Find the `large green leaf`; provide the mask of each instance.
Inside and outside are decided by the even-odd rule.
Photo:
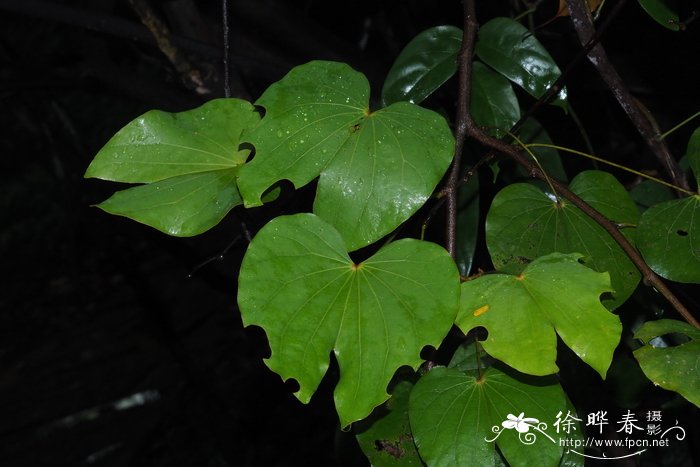
[[[424,204],[450,164],[454,150],[454,139],[444,118],[436,113],[406,102],[400,102],[375,112],[368,110],[369,84],[364,76],[342,63],[316,61],[294,68],[289,74],[266,90],[257,103],[265,108],[266,113],[260,125],[245,138],[255,146],[256,156],[240,170],[238,184],[246,206],[259,206],[261,194],[274,183],[287,178],[298,188],[320,176],[314,208],[314,212],[339,230],[347,247],[351,251],[372,243],[393,230]]]
[[[519,23],[509,18],[497,17],[480,26],[478,40],[475,47],[475,52],[481,60],[521,87],[535,98],[540,98],[558,78],[561,72],[549,53],[529,30]],[[556,103],[562,106],[566,98],[566,90],[561,90]]]
[[[633,336],[646,344],[633,352],[646,376],[657,385],[663,388],[677,392],[700,408],[700,331],[687,323],[675,320],[664,319],[645,323]],[[671,347],[667,346],[663,340],[655,341],[669,334],[675,334],[687,337],[688,341],[679,345]]]
[[[560,412],[567,413],[567,402],[563,390],[554,377],[540,378],[516,378],[493,367],[486,369],[480,379],[473,372],[465,373],[451,368],[437,367],[418,381],[411,393],[409,405],[409,416],[416,444],[421,456],[429,466],[495,466],[495,444],[511,466],[558,466],[563,454],[563,448],[559,446],[559,438],[567,436],[556,432],[552,423]]]
[[[640,279],[638,270],[624,252],[606,231],[575,206],[563,199],[557,204],[557,198],[549,192],[528,184],[521,183],[511,185],[500,191],[494,199],[486,219],[486,241],[495,268],[512,272],[519,272],[525,264],[540,256],[553,252],[572,253],[582,253],[586,265],[600,272],[609,271],[613,290],[612,295],[604,297],[603,303],[611,310],[623,303],[634,291]],[[620,183],[609,173],[597,171],[585,171],[576,176],[569,188],[589,204],[614,222],[635,225],[639,216],[639,210]],[[629,235],[633,229],[625,229],[625,234]]]
[[[85,176],[121,182],[147,184],[118,192],[98,206],[108,212],[125,216],[151,226],[171,235],[190,236],[202,233],[215,225],[235,206],[242,202],[235,183],[235,177],[250,150],[238,150],[242,131],[258,125],[259,115],[250,103],[236,99],[215,99],[195,109],[178,113],[170,113],[154,110],[148,112],[129,123],[111,138],[99,152],[88,168]]]
[[[660,203],[650,208],[642,215],[638,228],[638,247],[648,265],[659,275],[670,280],[687,283],[700,283],[700,195],[695,195],[687,198]]]
[[[674,31],[680,31],[680,25],[678,13],[669,5],[670,2],[666,0],[639,0],[639,3],[646,12],[652,18],[658,23],[663,26]]]
[[[491,135],[499,138],[505,135],[520,118],[520,111],[518,101],[510,83],[500,75],[476,60],[472,65],[472,90],[470,106],[471,113],[476,123]]]
[[[431,28],[422,32],[413,38],[400,53],[388,73],[382,89],[382,99],[384,106],[401,101],[407,101],[417,104],[421,102],[446,82],[457,71],[457,56],[461,46],[462,30],[456,27],[448,25],[444,25]]]
[[[619,319],[603,307],[599,299],[601,294],[610,290],[608,273],[598,273],[577,262],[579,255],[553,253],[536,259],[518,275],[488,274],[462,284],[462,293],[459,313],[455,322],[464,333],[481,325],[489,331],[488,338],[481,343],[488,354],[522,372],[535,375],[545,375],[557,372],[557,336],[583,360],[604,377],[612,359],[613,353],[620,340],[621,326]]]
[[[416,368],[421,361],[419,354],[424,345],[438,346],[449,330],[456,314],[459,297],[459,278],[456,266],[444,249],[433,243],[407,239],[391,243],[366,261],[356,265],[349,257],[340,234],[329,224],[311,213],[279,217],[268,223],[252,241],[242,263],[239,281],[238,301],[244,324],[260,326],[266,331],[272,352],[266,364],[284,379],[295,378],[300,386],[297,396],[304,403],[308,402],[329,366],[329,353],[333,351],[340,367],[340,380],[334,392],[342,427],[365,417],[388,397],[387,386],[396,369],[404,365]]]
[[[419,467],[423,465],[414,444],[409,422],[408,410],[409,396],[414,384],[408,381],[402,381],[396,385],[392,391],[391,398],[376,410],[368,418],[356,423],[353,427],[359,444],[372,466],[381,467],[395,467],[414,466]]]

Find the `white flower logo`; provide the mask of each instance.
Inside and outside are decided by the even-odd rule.
[[[517,417],[512,414],[507,414],[507,420],[503,421],[502,424],[503,428],[508,429],[516,429],[520,433],[527,433],[531,426],[536,426],[539,422],[539,420],[535,418],[528,418],[524,417],[524,412],[518,415]]]

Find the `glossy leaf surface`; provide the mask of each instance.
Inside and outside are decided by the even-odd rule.
[[[409,396],[414,384],[408,381],[401,381],[392,391],[391,398],[381,406],[368,418],[353,425],[353,430],[357,431],[357,441],[370,462],[371,466],[386,467],[414,466],[419,467],[423,465],[414,444],[408,416]]]
[[[456,27],[448,25],[444,25],[431,28],[422,32],[413,38],[400,53],[388,73],[382,89],[382,100],[384,105],[389,105],[396,102],[407,101],[417,104],[421,102],[441,86],[456,73],[457,67],[456,59],[461,46],[462,36],[462,30]]]
[[[649,16],[655,20],[659,24],[674,31],[680,31],[679,22],[679,16],[669,5],[667,1],[663,0],[639,0],[639,3]]]
[[[598,273],[580,264],[577,256],[553,253],[537,259],[528,265],[520,275],[490,274],[463,283],[460,310],[455,322],[464,333],[476,327],[483,326],[488,330],[488,338],[481,343],[488,354],[523,373],[538,375],[557,373],[557,336],[581,358],[604,378],[621,335],[621,325],[618,317],[609,312],[600,302],[600,294],[611,290],[608,273]]]
[[[400,102],[375,112],[369,111],[369,84],[364,76],[342,63],[316,61],[297,67],[281,80],[270,87],[256,103],[265,108],[266,114],[259,126],[245,138],[256,147],[256,156],[239,173],[239,188],[247,207],[261,205],[260,196],[268,187],[281,180],[288,179],[298,188],[320,176],[313,211],[339,229],[350,251],[366,246],[392,231],[415,212],[428,198],[450,164],[454,149],[454,139],[444,118],[436,113],[406,102]]]
[[[425,345],[438,346],[449,330],[456,314],[459,297],[459,279],[455,264],[444,249],[435,244],[409,239],[393,242],[362,263],[354,264],[348,255],[341,236],[332,226],[313,214],[278,217],[268,223],[254,238],[243,260],[239,281],[238,301],[244,324],[261,326],[266,332],[272,353],[266,364],[284,379],[295,378],[300,386],[297,396],[304,403],[308,402],[329,366],[330,352],[334,352],[340,368],[340,378],[335,391],[336,406],[343,427],[366,416],[388,398],[387,386],[396,369],[404,365],[415,368],[421,361],[419,354]]]
[[[540,98],[558,78],[561,72],[549,53],[529,30],[519,23],[509,18],[497,17],[482,25],[479,29],[479,34],[475,49],[477,56],[485,63],[521,87],[535,98]],[[558,97],[558,103],[562,104],[566,97],[565,91],[561,91]]]
[[[128,217],[174,236],[190,236],[199,234],[213,227],[235,206],[242,202],[235,183],[236,174],[248,155],[248,150],[239,150],[240,136],[243,130],[256,126],[260,117],[249,102],[235,99],[216,99],[195,109],[178,113],[150,111],[126,125],[99,151],[84,176],[116,181],[147,184],[120,191],[97,206],[107,212]]]
[[[586,265],[600,272],[609,271],[614,293],[603,298],[603,303],[611,310],[623,303],[634,291],[640,279],[638,270],[608,233],[573,204],[563,200],[558,204],[554,195],[529,184],[511,184],[497,194],[488,213],[486,223],[486,236],[487,246],[496,269],[519,272],[525,264],[540,256],[553,252],[572,253],[582,253]],[[589,204],[614,222],[635,225],[639,217],[639,210],[626,191],[613,176],[605,172],[587,171],[576,175],[569,188]],[[625,229],[624,234],[632,235],[632,229]]]
[[[664,319],[646,322],[635,334],[635,338],[640,340],[646,345],[634,351],[634,355],[645,374],[651,381],[663,388],[677,392],[700,408],[700,331],[687,323],[675,320]],[[688,341],[676,346],[670,347],[657,344],[655,339],[669,334],[675,334],[687,337]]]
[[[552,425],[558,413],[567,411],[565,394],[554,378],[524,378],[520,380],[493,367],[486,369],[481,379],[477,379],[474,372],[466,373],[451,368],[437,367],[420,379],[411,392],[409,414],[415,440],[419,453],[429,466],[494,466],[495,444],[511,466],[558,466],[564,450],[557,444],[559,436]]]
[[[504,78],[481,63],[475,61],[472,66],[472,98],[470,104],[470,110],[475,122],[489,134],[499,138],[505,135],[520,118],[520,111],[518,101],[510,83]]]

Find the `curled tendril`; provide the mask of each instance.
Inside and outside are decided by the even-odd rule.
[[[680,431],[681,432],[676,434],[676,439],[680,441],[684,439],[686,434],[684,429],[680,426],[677,425],[678,422],[676,420],[676,425],[672,427],[669,428],[661,434],[660,438],[664,438],[668,432],[669,432],[675,429],[680,430]]]
[[[522,444],[527,445],[531,445],[535,443],[537,439],[537,436],[532,432],[529,432],[525,433],[519,433],[519,438]]]
[[[492,439],[490,439],[484,438],[484,440],[488,442],[492,442],[496,440],[500,435],[503,431],[503,429],[498,425],[494,425],[493,427],[492,425],[491,431],[497,435]]]

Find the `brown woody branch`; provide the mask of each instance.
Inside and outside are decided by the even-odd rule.
[[[645,284],[652,286],[664,296],[668,301],[688,323],[700,329],[700,323],[695,318],[659,277],[649,267],[639,253],[624,236],[615,224],[588,204],[565,185],[547,176],[541,169],[531,162],[515,147],[488,135],[479,128],[469,111],[470,93],[468,77],[460,76],[459,99],[460,107],[457,134],[463,134],[474,139],[486,147],[507,155],[520,165],[532,176],[551,183],[557,194],[562,196],[580,209],[603,228],[620,246],[641,273]],[[474,0],[464,0],[464,32],[460,57],[460,75],[469,74],[475,39],[478,26],[475,20]]]
[[[672,155],[648,109],[632,95],[620,76],[610,62],[603,46],[599,43],[588,52],[589,59],[596,69],[652,152],[662,165],[674,184],[688,191],[689,185],[685,175]],[[582,45],[589,43],[591,38],[595,36],[595,30],[588,6],[584,0],[566,0],[574,27]]]

